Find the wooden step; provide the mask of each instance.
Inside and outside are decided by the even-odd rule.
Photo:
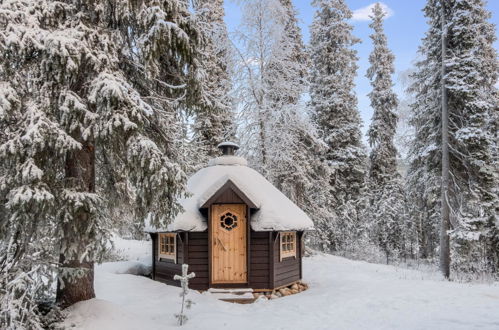
[[[253,295],[253,290],[249,288],[237,288],[225,289],[215,288],[211,288],[207,291],[215,298],[224,301],[228,302],[245,304],[250,303],[254,303],[255,299]]]
[[[213,293],[246,293],[248,292],[253,293],[253,289],[251,288],[210,288],[209,287],[208,292]]]

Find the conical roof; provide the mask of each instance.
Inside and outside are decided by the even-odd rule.
[[[256,207],[250,218],[251,230],[260,231],[313,230],[313,222],[302,210],[255,170],[247,166],[245,158],[229,155],[225,155],[211,160],[208,166],[198,171],[188,180],[187,187],[190,196],[179,201],[184,209],[167,228],[160,229],[148,228],[148,231],[190,231],[199,232],[207,229],[207,221],[205,216],[200,212],[200,208],[230,180]]]

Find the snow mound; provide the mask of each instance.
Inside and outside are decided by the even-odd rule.
[[[139,316],[128,310],[123,309],[117,305],[108,301],[99,299],[91,299],[89,300],[80,302],[66,309],[68,316],[62,324],[63,328],[76,328],[80,330],[110,329],[133,330],[144,329],[148,326],[144,324],[144,320]]]
[[[221,156],[210,161],[210,166],[202,169],[196,173],[188,180],[187,189],[191,196],[180,201],[184,209],[167,228],[155,228],[147,225],[146,230],[150,232],[163,231],[203,231],[207,229],[207,224],[205,218],[200,211],[200,207],[210,198],[226,183],[230,181],[256,205],[258,209],[251,217],[251,228],[256,231],[307,230],[313,230],[313,222],[302,210],[260,174],[246,165],[244,158],[233,156]]]
[[[146,264],[142,262],[136,261],[119,261],[117,262],[109,262],[101,264],[97,266],[102,271],[114,274],[123,274],[140,275],[147,276],[151,274],[152,267],[150,263]],[[151,260],[150,256],[148,259]]]

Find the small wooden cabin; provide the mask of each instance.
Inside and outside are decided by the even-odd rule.
[[[167,228],[148,228],[152,239],[153,265],[152,273],[153,279],[172,285],[179,285],[178,281],[173,281],[173,275],[181,273],[181,264],[189,264],[189,271],[195,272],[196,277],[190,281],[190,289],[205,290],[212,288],[250,288],[256,291],[267,291],[299,281],[302,277],[302,259],[304,248],[304,236],[306,231],[313,229],[313,223],[307,215],[260,174],[248,166],[245,159],[233,155],[238,146],[228,141],[219,145],[223,155],[211,160],[207,166],[196,173],[188,180],[188,190],[192,195],[180,202],[184,209]]]

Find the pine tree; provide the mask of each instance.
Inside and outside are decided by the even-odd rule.
[[[314,119],[321,133],[321,137],[328,146],[325,157],[331,169],[330,183],[331,189],[329,195],[331,199],[331,208],[340,214],[339,218],[342,223],[330,223],[332,236],[336,236],[329,239],[335,244],[332,248],[336,250],[340,250],[357,236],[359,204],[365,183],[366,169],[366,152],[361,140],[360,126],[361,122],[357,107],[357,100],[354,90],[354,80],[357,68],[357,59],[356,52],[352,47],[360,41],[352,35],[352,27],[347,21],[353,16],[343,0],[315,0],[312,4],[318,8],[311,27],[311,54],[312,62],[310,96]]]
[[[234,120],[232,110],[232,98],[231,93],[232,87],[230,77],[232,51],[228,38],[228,34],[224,19],[223,0],[195,0],[196,19],[203,36],[202,56],[200,60],[202,69],[200,73],[201,79],[200,87],[203,91],[204,98],[195,118],[194,129],[195,139],[201,148],[200,152],[209,158],[216,156],[219,152],[216,146],[224,140],[234,139]],[[199,161],[203,164],[206,159]]]
[[[185,174],[180,163],[178,108],[196,105],[200,98],[195,79],[195,61],[198,36],[186,3],[182,1],[143,1],[139,6],[134,2],[122,1],[118,5],[103,1],[29,2],[13,0],[1,3],[0,18],[0,159],[2,171],[0,179],[0,199],[5,207],[1,216],[0,283],[0,323],[8,328],[39,328],[35,301],[45,294],[53,298],[52,284],[53,272],[58,271],[57,300],[62,307],[93,297],[93,262],[98,261],[109,235],[108,211],[114,199],[105,193],[114,190],[134,201],[136,219],[151,213],[154,224],[166,223],[179,209],[175,199],[184,193]]]
[[[391,254],[395,254],[402,249],[402,233],[404,222],[404,197],[401,185],[400,175],[397,170],[397,151],[394,145],[394,138],[397,126],[397,116],[396,111],[398,104],[397,96],[392,89],[393,84],[391,77],[394,72],[394,56],[388,48],[386,36],[383,27],[383,22],[385,14],[380,4],[376,3],[373,9],[371,27],[374,31],[371,37],[374,48],[369,57],[370,67],[367,72],[367,76],[371,81],[373,89],[369,95],[374,112],[371,124],[368,131],[369,142],[371,147],[369,175],[369,208],[367,212],[370,219],[371,235],[386,254],[387,263]]]
[[[496,53],[492,45],[495,38],[492,24],[488,23],[489,15],[482,0],[445,1],[445,17],[447,33],[447,54],[445,59],[446,87],[448,94],[450,189],[448,198],[451,209],[451,221],[453,229],[451,245],[454,249],[457,259],[454,266],[470,271],[492,271],[497,260],[497,239],[497,228],[494,222],[497,215],[497,168],[494,163],[494,150],[497,146],[494,123],[497,110],[497,91],[494,86],[497,79],[497,65]],[[441,1],[429,0],[425,8],[425,14],[428,18],[429,29],[420,48],[422,60],[418,62],[411,90],[414,94],[413,113],[411,121],[415,128],[415,137],[411,153],[411,164],[408,183],[411,199],[417,201],[413,214],[418,215],[423,257],[432,257],[436,244],[436,230],[440,215],[441,135],[441,92],[440,85],[442,78],[440,68],[442,64],[441,41],[442,34],[441,15]]]

